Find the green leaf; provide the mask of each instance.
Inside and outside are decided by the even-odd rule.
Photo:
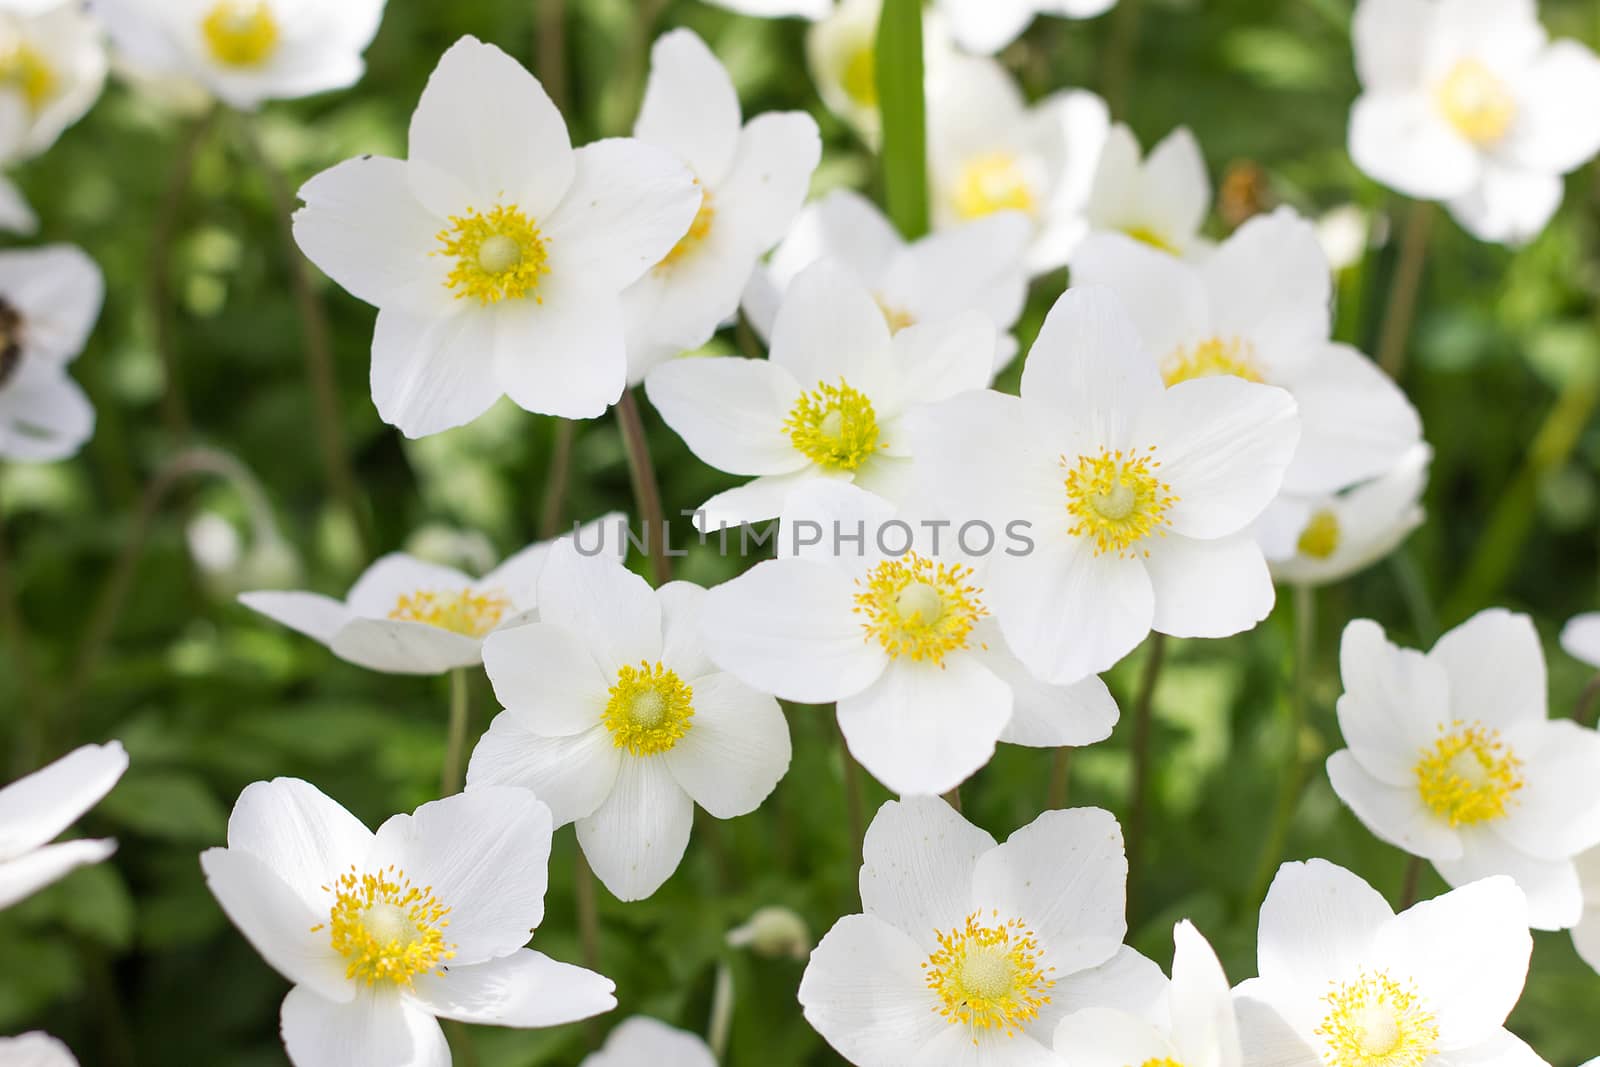
[[[226,831],[226,817],[218,801],[202,781],[191,775],[155,772],[136,776],[131,774],[105,799],[98,811],[106,818],[150,837],[184,842],[221,843]]]
[[[883,131],[882,160],[888,215],[905,238],[912,241],[928,233],[927,143],[922,10],[921,0],[885,0],[877,32],[875,65]]]

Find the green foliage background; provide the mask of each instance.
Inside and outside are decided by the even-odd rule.
[[[286,987],[228,924],[204,888],[195,855],[222,840],[227,809],[245,783],[281,774],[307,777],[372,824],[435,796],[444,740],[446,681],[370,675],[236,606],[229,583],[200,575],[183,544],[187,516],[214,509],[249,533],[241,496],[222,479],[191,478],[159,509],[103,654],[79,670],[114,561],[136,535],[144,488],[180,446],[162,415],[152,243],[187,126],[116,85],[88,118],[18,176],[44,221],[43,238],[83,244],[106,269],[110,291],[102,324],[75,370],[99,409],[98,433],[80,460],[51,467],[0,469],[0,510],[29,638],[0,674],[4,777],[14,777],[82,741],[122,738],[133,757],[128,777],[80,828],[121,839],[119,855],[0,916],[0,1034],[43,1026],[69,1041],[86,1064],[282,1064],[276,1009]],[[1414,645],[1484,605],[1532,611],[1550,644],[1552,710],[1567,713],[1588,675],[1553,647],[1560,623],[1596,603],[1598,434],[1591,423],[1600,364],[1600,168],[1574,174],[1561,216],[1520,254],[1477,243],[1439,219],[1406,379],[1436,451],[1427,524],[1398,559],[1321,596],[1309,725],[1298,740],[1313,768],[1293,821],[1289,857],[1328,856],[1397,897],[1405,863],[1340,808],[1319,768],[1336,746],[1337,635],[1347,619],[1370,615]],[[255,572],[340,594],[367,561],[354,528],[333,508],[311,429],[302,340],[272,203],[234,117],[222,117],[202,144],[171,248],[174,343],[193,440],[231,452],[261,480],[295,558]],[[723,935],[761,904],[793,906],[820,932],[859,905],[833,725],[821,709],[791,708],[795,766],[759,813],[727,824],[699,823],[684,867],[651,901],[627,906],[602,898],[602,970],[616,979],[622,1008],[703,1030],[717,961],[730,962],[738,995],[728,1063],[781,1066],[838,1062],[801,1019],[794,997],[802,964],[726,950]],[[1126,117],[1147,145],[1181,122],[1197,132],[1217,178],[1233,160],[1259,162],[1275,198],[1312,213],[1347,201],[1398,219],[1403,205],[1356,173],[1343,147],[1347,109],[1355,94],[1347,0],[1121,0],[1141,16],[1125,77]],[[1231,641],[1177,643],[1156,697],[1154,802],[1146,861],[1133,877],[1132,944],[1166,964],[1173,920],[1188,915],[1214,940],[1235,980],[1253,975],[1254,917],[1246,898],[1280,777],[1291,658],[1290,597],[1267,625]],[[426,523],[480,531],[501,556],[532,540],[555,428],[506,404],[470,428],[411,444],[378,421],[365,387],[373,311],[317,276],[333,329],[342,416],[374,553],[399,548]],[[683,24],[702,32],[733,70],[748,112],[797,106],[818,113],[830,148],[817,185],[879,188],[879,166],[818,104],[803,65],[803,25],[738,18],[690,0],[584,0],[570,4],[571,123],[580,140],[627,131],[656,30]],[[256,128],[293,183],[360,152],[402,155],[409,114],[438,55],[461,34],[476,34],[534,65],[534,0],[392,0],[365,79],[354,91],[266,109]],[[1512,1025],[1558,1067],[1600,1054],[1600,978],[1578,961],[1566,935],[1539,935],[1530,985]],[[1045,19],[1006,57],[1033,94],[1115,78],[1117,14],[1087,24]],[[1003,838],[1044,806],[1051,753],[1006,747],[963,791],[969,817]],[[622,446],[610,419],[578,427],[570,515],[631,506]],[[457,1062],[503,1067],[577,1063],[593,1031],[581,1026],[541,1032],[475,1030]],[[1338,335],[1371,350],[1393,266],[1392,241],[1342,277]],[[1113,739],[1073,758],[1070,800],[1128,814],[1128,718]],[[668,509],[690,508],[731,482],[704,467],[647,411]],[[571,830],[558,833],[547,919],[534,944],[559,958],[578,960]],[[1591,0],[1545,0],[1551,31],[1600,45],[1600,7]],[[740,564],[696,549],[678,572],[705,585],[730,577]],[[1027,343],[1065,277],[1039,284],[1022,333]],[[1126,711],[1141,662],[1137,655],[1109,678]],[[474,731],[486,727],[493,700],[482,677],[474,681]]]

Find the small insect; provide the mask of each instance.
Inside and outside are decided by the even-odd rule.
[[[23,356],[22,317],[18,311],[2,298],[0,298],[0,388],[5,387],[12,379],[20,365]]]

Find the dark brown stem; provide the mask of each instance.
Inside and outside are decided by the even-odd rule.
[[[32,767],[37,761],[38,733],[41,711],[36,705],[35,676],[26,624],[20,606],[18,586],[14,579],[3,514],[0,514],[0,633],[12,664],[20,706],[16,721],[16,740],[11,778]]]
[[[1154,694],[1165,656],[1166,635],[1152,632],[1134,712],[1132,747],[1133,763],[1132,792],[1126,850],[1129,867],[1127,908],[1130,919],[1136,912],[1135,888],[1143,868],[1149,800]]]
[[[963,810],[962,795],[959,786],[943,794],[943,798],[957,813],[961,813]]]
[[[1595,706],[1596,698],[1600,696],[1600,674],[1596,674],[1586,685],[1582,691],[1572,713],[1572,717],[1579,725],[1590,726],[1596,726]]]
[[[671,566],[668,556],[667,532],[658,480],[640,410],[633,389],[626,389],[616,407],[617,416],[627,455],[634,496],[644,528],[645,542],[655,584],[659,586],[672,581]]]
[[[1424,861],[1421,857],[1411,856],[1406,868],[1399,907],[1396,911],[1404,911],[1416,903],[1419,891],[1420,881],[1424,866]]]
[[[191,431],[178,349],[171,275],[173,254],[181,225],[183,209],[191,187],[196,160],[215,124],[217,111],[213,108],[193,122],[184,136],[155,215],[149,264],[148,293],[154,341],[165,379],[160,405],[161,415],[173,447],[182,447],[188,442]]]
[[[567,108],[566,17],[566,0],[536,0],[536,28],[535,51],[537,74],[556,107],[564,112]]]
[[[1425,264],[1434,208],[1430,202],[1416,201],[1411,206],[1401,240],[1399,258],[1381,330],[1377,357],[1380,367],[1397,381],[1404,371],[1408,346],[1416,313]]]
[[[552,447],[538,521],[538,535],[541,540],[553,539],[560,531],[566,517],[566,500],[570,483],[571,466],[576,426],[570,419],[555,419]]]
[[[1047,799],[1047,809],[1052,810],[1066,807],[1070,778],[1071,748],[1064,746],[1053,751]]]

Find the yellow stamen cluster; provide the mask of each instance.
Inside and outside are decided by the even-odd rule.
[[[1439,1032],[1435,1017],[1412,989],[1406,988],[1383,972],[1365,974],[1356,980],[1336,987],[1323,998],[1330,1008],[1314,1033],[1323,1040],[1326,1050],[1324,1060],[1328,1067],[1420,1067],[1436,1055]]]
[[[1170,387],[1184,381],[1213,376],[1232,376],[1258,383],[1263,382],[1263,376],[1255,361],[1253,347],[1248,343],[1237,338],[1227,339],[1215,337],[1190,347],[1180,348],[1170,354],[1163,363],[1162,372],[1165,384]]]
[[[454,946],[444,941],[442,930],[449,925],[446,917],[450,910],[433,896],[431,887],[414,887],[402,872],[391,866],[375,874],[358,872],[354,866],[324,890],[335,895],[328,923],[313,927],[313,931],[329,930],[333,949],[348,960],[346,977],[372,985],[385,981],[409,988],[415,976],[431,971],[442,975],[445,962],[454,957]]]
[[[1135,225],[1122,230],[1125,235],[1157,250],[1173,255],[1181,255],[1181,250],[1162,233],[1149,226],[1143,225]]]
[[[1523,785],[1521,762],[1499,737],[1498,732],[1475,723],[1467,724],[1457,721],[1448,728],[1440,726],[1438,739],[1421,753],[1415,772],[1422,801],[1431,811],[1454,827],[1475,825],[1496,820],[1504,816]]]
[[[1017,211],[1031,215],[1037,214],[1038,204],[1034,191],[1015,155],[1004,152],[996,152],[975,157],[964,166],[953,190],[953,206],[958,216],[969,221],[1003,211]]]
[[[927,986],[937,995],[940,1004],[934,1009],[948,1021],[972,1029],[975,1044],[979,1033],[993,1030],[1012,1038],[1038,1016],[1040,1008],[1051,1002],[1048,992],[1054,986],[1053,967],[1044,966],[1035,934],[1019,919],[1011,919],[984,923],[980,912],[969,915],[961,928],[936,934],[939,947],[922,966]]]
[[[1179,499],[1157,473],[1161,465],[1152,446],[1146,450],[1116,451],[1103,450],[1098,456],[1079,456],[1074,464],[1063,455],[1059,463],[1068,471],[1065,481],[1068,512],[1076,521],[1068,533],[1094,539],[1096,555],[1112,553],[1125,557],[1150,554],[1136,547],[1153,533],[1164,536],[1167,513]]]
[[[211,8],[201,23],[202,34],[213,59],[226,66],[238,68],[253,68],[265,64],[276,51],[280,41],[279,27],[267,0],[222,0]]]
[[[500,624],[513,607],[509,599],[496,591],[480,592],[469,589],[444,591],[422,590],[402,595],[388,617],[393,620],[421,623],[469,637],[483,637]]]
[[[1169,1057],[1149,1058],[1138,1067],[1185,1067],[1185,1065],[1179,1061]]]
[[[841,74],[841,86],[851,101],[862,108],[876,109],[879,105],[879,95],[876,77],[876,52],[874,39],[868,37],[850,50]]]
[[[658,265],[657,269],[670,268],[693,254],[703,243],[712,230],[715,221],[716,213],[712,193],[702,188],[701,193],[702,197],[700,206],[688,231]],[[697,188],[700,183],[696,180]]]
[[[602,718],[617,748],[624,748],[636,756],[656,755],[671,750],[690,730],[694,714],[692,688],[681,680],[677,674],[660,663],[641,662],[640,667],[624,666],[610,690]]]
[[[56,92],[57,76],[45,57],[25,41],[20,41],[0,48],[0,85],[20,93],[31,111],[38,112]]]
[[[900,558],[881,562],[862,580],[858,580],[854,612],[864,617],[862,625],[868,641],[876,639],[892,658],[906,657],[916,662],[928,661],[941,666],[946,655],[968,647],[969,638],[978,619],[989,614],[979,599],[981,590],[969,582],[974,572],[970,567],[947,564],[911,552]]]
[[[1314,559],[1326,560],[1336,552],[1341,542],[1342,532],[1341,525],[1336,515],[1330,510],[1322,509],[1313,513],[1300,535],[1297,545],[1298,553]]]
[[[819,382],[817,388],[800,397],[783,426],[794,447],[812,461],[830,470],[855,471],[886,445],[880,441],[875,410],[869,398],[841,379],[837,386]]]
[[[518,300],[533,295],[538,302],[537,289],[541,278],[550,271],[544,237],[535,222],[514,206],[501,205],[486,214],[473,209],[464,216],[451,216],[452,227],[436,235],[441,247],[435,254],[455,258],[455,265],[444,283],[455,292],[457,299],[474,298],[484,305],[494,305],[506,300]]]
[[[1481,146],[1493,145],[1507,134],[1516,118],[1518,108],[1515,96],[1503,80],[1485,64],[1475,58],[1467,58],[1458,62],[1438,84],[1435,90],[1436,104],[1447,120],[1465,138]]]

